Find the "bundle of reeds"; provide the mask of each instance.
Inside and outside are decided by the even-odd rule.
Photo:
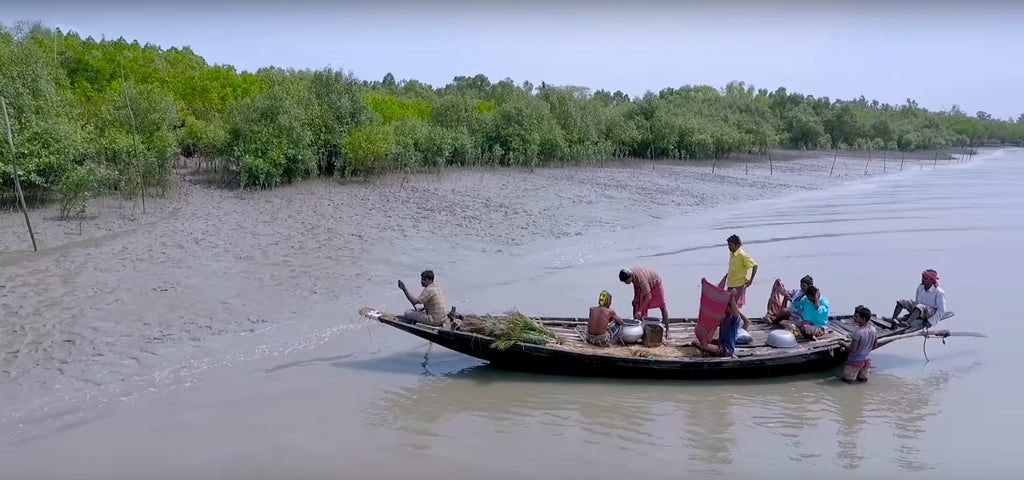
[[[504,316],[465,317],[460,326],[461,331],[487,336],[496,339],[492,347],[499,350],[504,350],[518,343],[545,345],[557,341],[555,334],[536,320],[532,319],[516,310],[506,311]]]

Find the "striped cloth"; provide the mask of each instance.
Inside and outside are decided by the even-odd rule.
[[[700,299],[700,308],[697,321],[697,325],[694,328],[694,332],[699,342],[706,344],[712,339],[715,331],[718,327],[725,316],[725,312],[730,298],[730,293],[727,289],[719,288],[702,277],[702,291]]]
[[[788,292],[787,291],[781,279],[776,279],[773,284],[770,296],[769,296],[765,318],[767,321],[772,321],[779,317],[782,313],[788,311],[783,306]]]

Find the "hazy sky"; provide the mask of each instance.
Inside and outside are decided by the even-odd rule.
[[[503,78],[621,90],[632,95],[690,84],[709,84],[720,88],[733,79],[773,90],[780,85],[801,93],[847,99],[860,96],[901,105],[908,97],[931,109],[947,109],[955,103],[971,114],[980,109],[1000,118],[1024,114],[1024,1],[859,1],[800,0],[638,1],[527,0],[517,1],[395,0],[326,2],[309,0],[201,1],[192,0],[79,2],[0,0],[0,22],[8,26],[19,20],[31,19],[96,37],[136,39],[166,47],[188,45],[210,63],[225,63],[250,71],[266,65],[301,68],[335,67],[354,72],[359,78],[378,79],[390,71],[399,79],[412,78],[441,87],[455,76],[483,73],[494,82]]]

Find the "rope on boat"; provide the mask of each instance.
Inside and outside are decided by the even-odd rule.
[[[927,346],[927,341],[929,337],[927,330],[926,329],[925,334],[923,337],[924,339],[922,347],[923,347],[923,353],[926,360],[926,363],[930,361],[930,360],[927,355],[926,344]],[[940,337],[944,346],[946,343],[946,336],[944,335]]]

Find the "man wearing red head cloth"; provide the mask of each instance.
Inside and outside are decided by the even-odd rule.
[[[938,284],[939,277],[936,271],[931,268],[922,272],[921,283],[917,288],[914,300],[905,299],[897,301],[892,319],[899,322],[901,326],[910,326],[912,330],[933,327],[947,314],[947,304],[945,291]],[[910,312],[906,319],[899,320],[898,316],[904,308]]]

